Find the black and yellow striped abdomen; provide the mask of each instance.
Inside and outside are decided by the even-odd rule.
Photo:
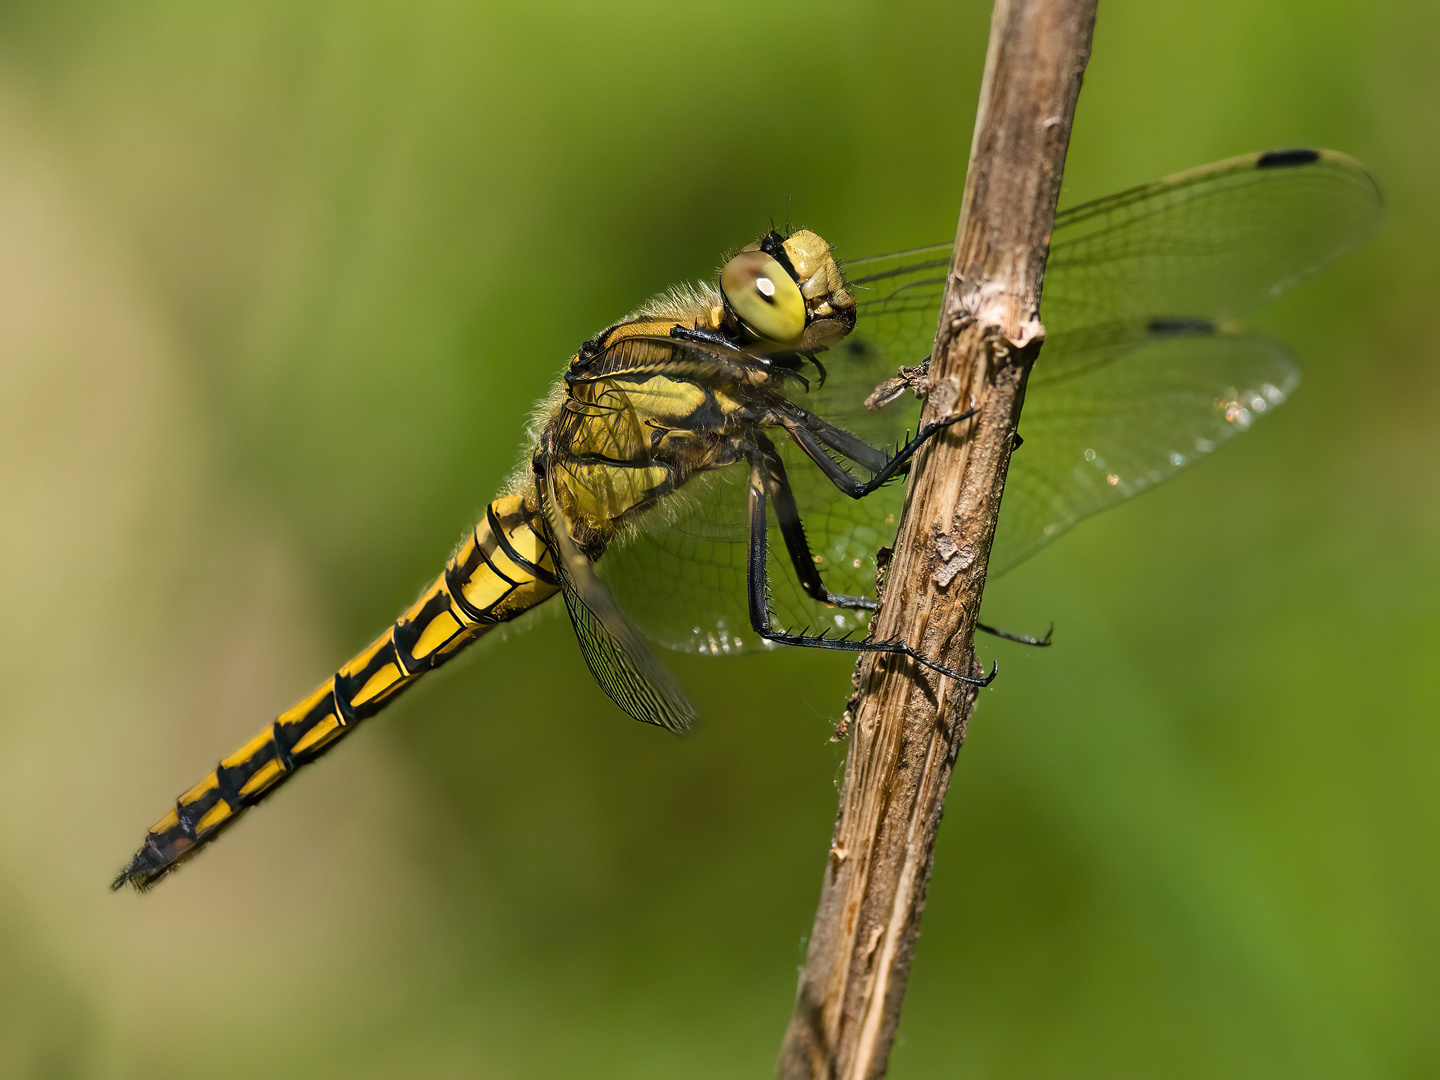
[[[152,827],[138,853],[113,884],[116,889],[129,882],[144,890],[203,846],[283,783],[295,770],[321,756],[364,719],[376,714],[424,673],[438,667],[497,624],[513,619],[552,596],[558,589],[553,562],[537,520],[533,499],[519,494],[497,498],[430,588],[382,635],[306,698],[284,713],[177,800],[174,809]]]

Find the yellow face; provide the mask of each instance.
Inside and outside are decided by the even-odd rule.
[[[855,306],[828,243],[810,230],[800,230],[782,240],[774,233],[740,251],[721,271],[721,289],[731,310],[751,334],[761,341],[804,352],[823,350],[846,335],[854,325]]]

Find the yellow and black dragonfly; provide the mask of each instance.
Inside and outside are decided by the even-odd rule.
[[[901,495],[892,485],[925,440],[972,415],[960,412],[897,438],[918,408],[904,390],[922,385],[952,250],[946,245],[840,264],[820,235],[771,232],[728,259],[714,283],[674,288],[582,344],[538,414],[525,460],[431,585],[382,635],[177,799],[114,883],[149,887],[420,678],[493,628],[561,595],[585,660],[605,694],[634,718],[680,733],[692,724],[694,708],[647,647],[642,631],[669,647],[714,654],[785,645],[903,654],[923,670],[974,684],[992,679],[950,670],[901,642],[868,640],[878,549],[892,537]],[[1335,151],[1293,150],[1233,158],[1066,211],[1056,219],[1043,297],[1047,341],[1027,388],[1025,442],[1011,462],[991,569],[1005,571],[1084,518],[1162,481],[1280,405],[1298,384],[1298,367],[1283,346],[1230,323],[1359,243],[1377,226],[1384,200],[1363,166]]]

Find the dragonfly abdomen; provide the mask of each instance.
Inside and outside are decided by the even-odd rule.
[[[532,498],[511,494],[495,500],[438,577],[419,599],[384,633],[304,699],[285,712],[177,800],[175,807],[150,829],[140,850],[112,886],[148,888],[232,824],[245,810],[266,798],[300,767],[319,758],[363,720],[380,711],[425,672],[439,667],[494,626],[515,618],[552,596],[558,589],[551,554],[537,525]]]

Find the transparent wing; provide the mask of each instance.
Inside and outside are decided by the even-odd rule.
[[[1355,159],[1330,150],[1297,150],[1248,155],[1194,169],[1057,214],[1042,301],[1042,316],[1050,335],[1090,326],[1144,319],[1188,317],[1219,321],[1237,316],[1273,298],[1363,241],[1379,224],[1385,200],[1374,177]],[[898,363],[913,364],[930,352],[952,248],[943,245],[846,263],[860,310],[860,326]]]
[[[754,648],[746,607],[746,516],[742,483],[747,471],[742,464],[698,477],[637,521],[633,534],[612,545],[598,565],[600,573],[649,637],[670,649],[707,654],[749,651]]]
[[[1384,199],[1373,176],[1353,158],[1332,151],[1298,150],[1244,156],[1189,171],[1069,210],[1057,217],[1042,299],[1042,317],[1055,332],[1103,323],[1162,317],[1203,317],[1218,321],[1238,316],[1270,300],[1359,244],[1379,225]]]
[[[873,353],[888,366],[891,375],[898,366],[915,364],[930,355],[937,330],[940,302],[952,258],[952,245],[946,244],[845,262],[845,273],[858,307],[857,337],[866,342],[867,355]]]
[[[732,654],[774,648],[751,631],[746,586],[748,551],[746,468],[743,464],[696,478],[640,521],[634,536],[605,555],[599,571],[648,635],[667,647],[702,654]],[[858,502],[840,495],[793,445],[780,445],[816,565],[831,592],[874,596],[877,550],[892,540],[904,487],[893,484]],[[830,607],[812,599],[801,590],[772,516],[768,554],[771,611],[778,627],[836,634],[863,633],[868,624],[868,613]]]
[[[1048,337],[1030,381],[1022,422],[1025,443],[1012,461],[991,567],[998,572],[1013,566],[1084,518],[1163,480],[1283,401],[1299,380],[1295,361],[1280,345],[1255,336],[1225,332],[1216,325],[1271,299],[1362,242],[1380,223],[1384,200],[1374,176],[1349,156],[1325,149],[1248,155],[1195,169],[1057,214],[1041,307]],[[870,350],[898,364],[915,364],[930,351],[952,249],[942,245],[847,263],[860,310],[857,328],[876,339]]]
[[[559,558],[554,559],[560,588],[586,664],[599,685],[620,708],[634,718],[680,734],[689,730],[696,718],[693,707],[667,670],[652,655],[639,633],[596,575],[591,561],[577,546],[548,484],[542,499]]]
[[[1022,446],[1012,455],[991,563],[993,573],[1005,572],[1087,517],[1144,491],[1209,453],[1285,401],[1300,381],[1299,366],[1283,347],[1264,337],[1225,331],[1208,322],[1192,321],[1090,328],[1049,339],[1031,380],[1021,420]]]

